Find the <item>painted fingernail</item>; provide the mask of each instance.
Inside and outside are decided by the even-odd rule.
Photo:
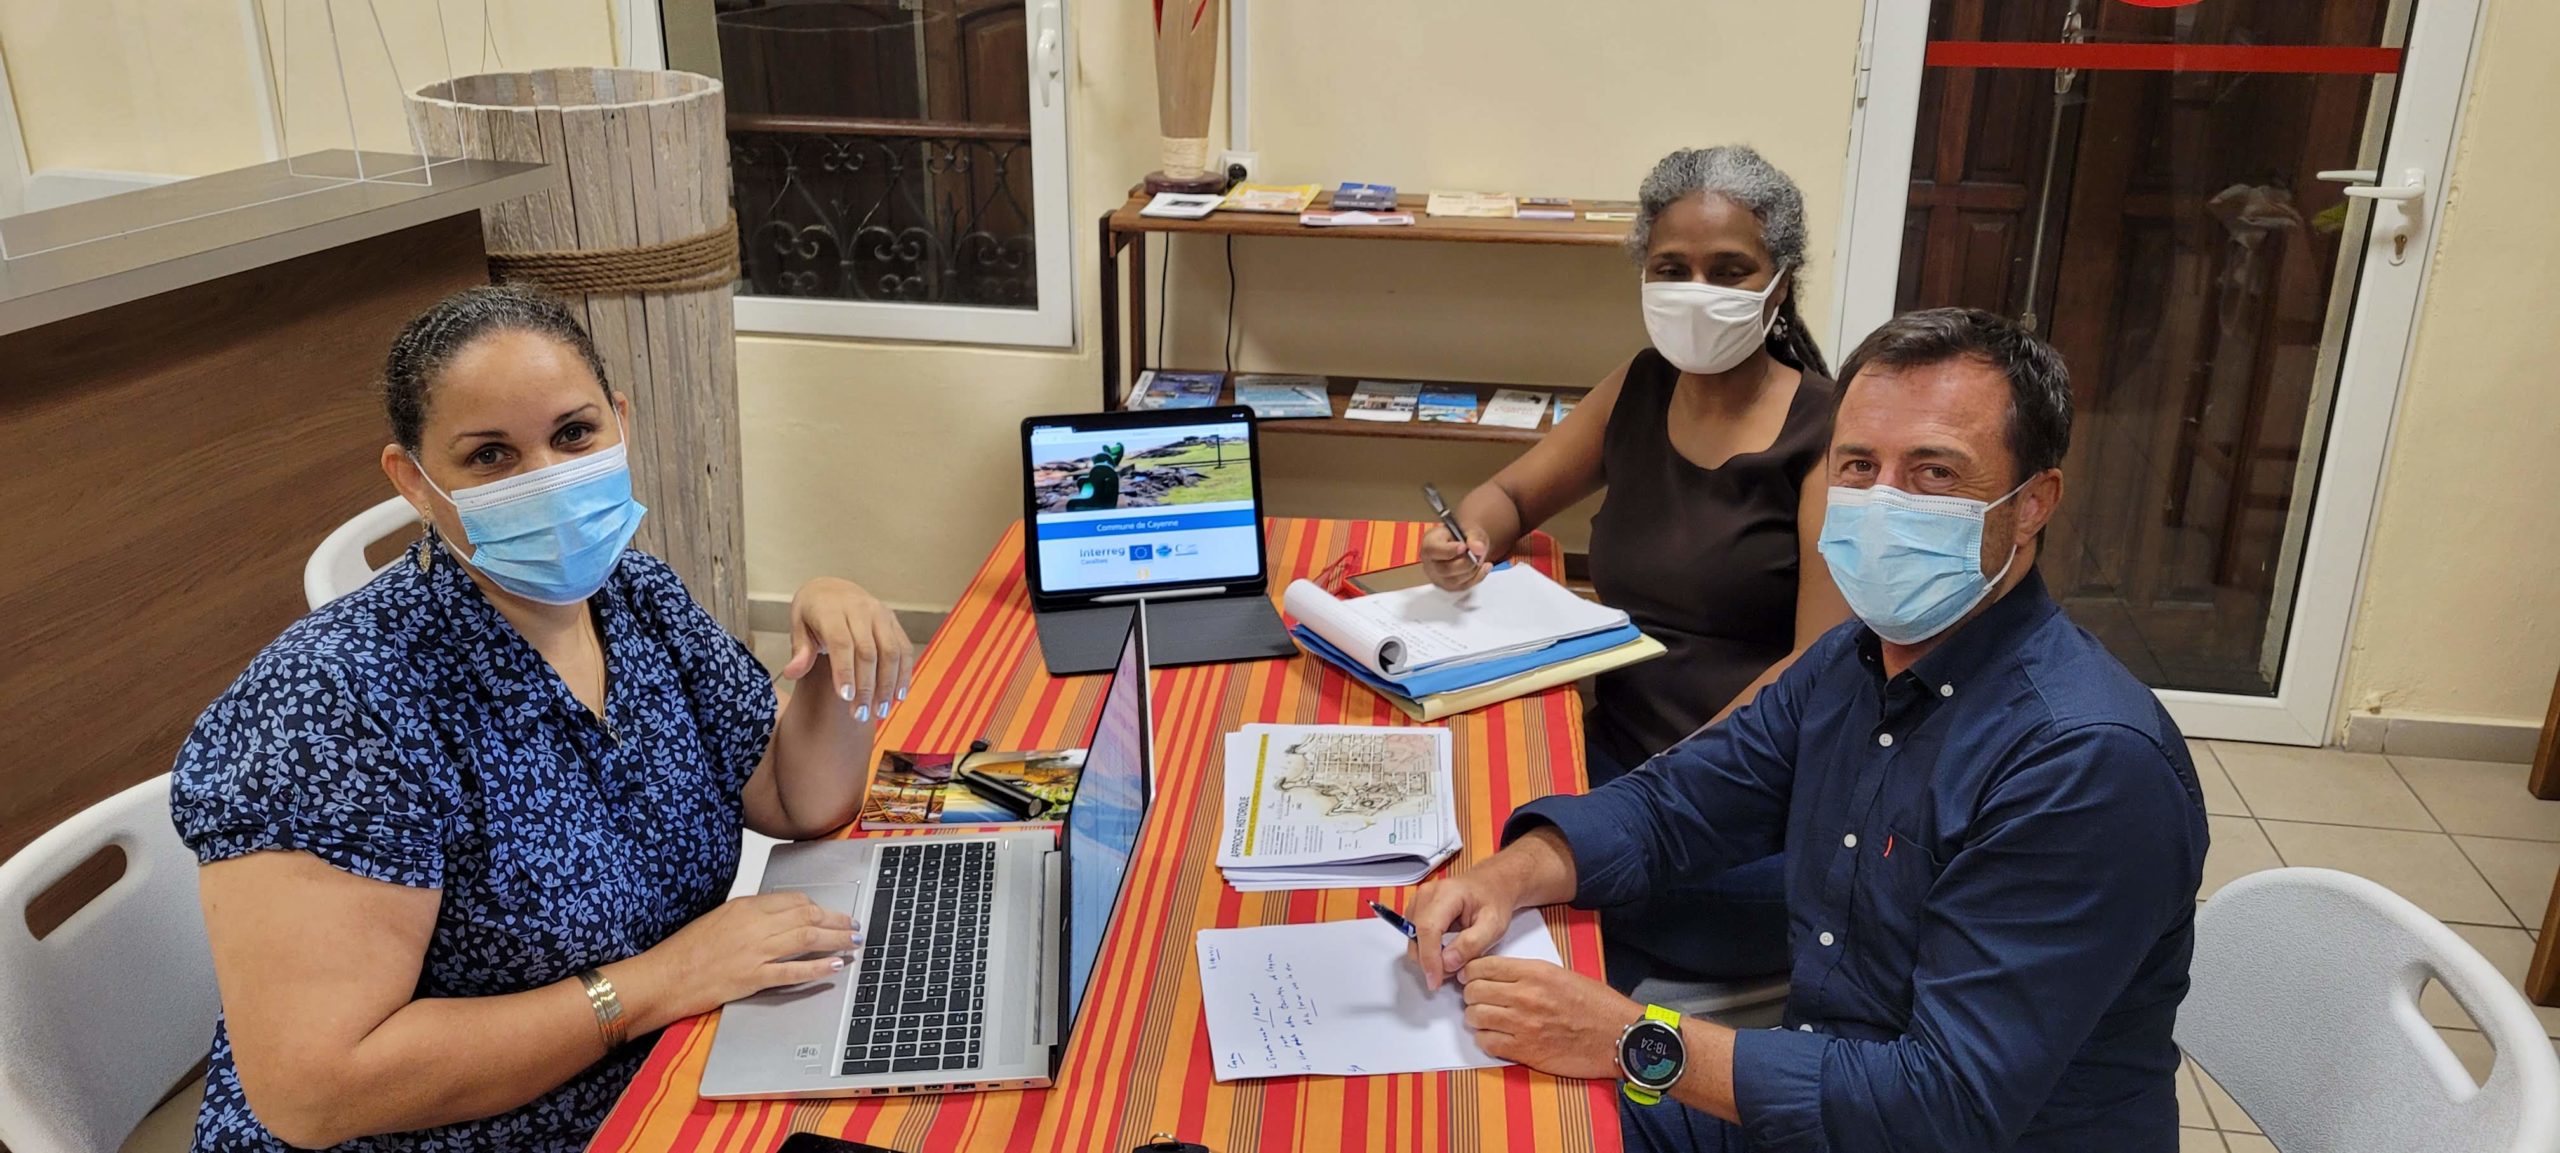
[[[868,723],[871,719],[871,710],[868,705],[858,706],[856,713],[857,720],[861,722]]]
[[[839,957],[830,959],[829,966],[831,971],[841,971],[844,967],[844,959]]]
[[[884,702],[880,707],[880,715],[884,720],[888,718],[894,706],[894,702]]]
[[[907,699],[908,691],[907,687],[901,687],[898,691],[897,696],[900,701]]]
[[[854,694],[854,688],[850,685],[839,685],[839,695],[840,699],[846,702],[852,701]]]

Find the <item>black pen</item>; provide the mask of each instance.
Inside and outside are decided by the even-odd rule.
[[[1368,906],[1375,914],[1410,940],[1418,939],[1417,929],[1410,921],[1385,905],[1376,901],[1370,901]]]
[[[1046,801],[1009,783],[980,774],[973,770],[962,769],[954,774],[956,781],[975,794],[996,804],[1024,820],[1038,820],[1046,808]]]
[[[1441,524],[1457,543],[1461,544],[1471,562],[1479,566],[1485,564],[1484,560],[1468,542],[1465,533],[1434,483],[1426,482],[1422,486],[1425,497]]]

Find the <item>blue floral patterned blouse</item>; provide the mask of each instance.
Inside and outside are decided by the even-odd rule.
[[[737,866],[743,787],[765,751],[777,711],[771,680],[746,647],[720,629],[661,560],[630,550],[591,604],[605,640],[608,689],[600,723],[439,546],[422,543],[373,582],[291,625],[200,718],[172,771],[174,823],[204,863],[264,850],[302,850],[360,877],[443,892],[415,996],[422,998],[493,996],[531,990],[648,949],[722,901]],[[355,1140],[343,1150],[576,1150],[586,1143],[648,1050],[642,1037],[525,1106],[498,1116],[425,1131]],[[251,1113],[240,1086],[226,1029],[216,1029],[196,1150],[285,1150]],[[423,548],[437,550],[430,572],[415,563]]]

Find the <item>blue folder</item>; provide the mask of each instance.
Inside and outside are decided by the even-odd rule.
[[[1559,641],[1544,648],[1464,666],[1429,670],[1396,680],[1381,676],[1331,645],[1302,623],[1290,632],[1307,651],[1332,664],[1373,689],[1413,699],[1465,689],[1625,645],[1642,637],[1639,629],[1632,623],[1614,629]]]

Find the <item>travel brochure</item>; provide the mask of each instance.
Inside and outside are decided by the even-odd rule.
[[[1550,393],[1509,389],[1500,389],[1484,409],[1478,422],[1486,426],[1533,429],[1540,425],[1551,398]]]
[[[1560,425],[1574,408],[1578,402],[1579,396],[1565,394],[1558,394],[1553,400],[1553,420],[1555,424]]]
[[[1218,209],[1225,198],[1217,194],[1193,194],[1165,192],[1156,195],[1141,211],[1141,216],[1183,219],[1204,219]]]
[[[1330,418],[1333,414],[1326,378],[1320,376],[1261,374],[1238,374],[1235,383],[1235,402],[1252,408],[1257,418],[1267,420],[1282,419]]]
[[[1575,215],[1570,198],[1535,196],[1519,198],[1515,217],[1521,219],[1548,220],[1573,220]]]
[[[1296,214],[1305,210],[1313,201],[1320,189],[1315,184],[1274,185],[1239,183],[1228,192],[1222,204],[1224,209],[1247,212]]]
[[[975,754],[958,766],[954,755],[883,750],[857,820],[860,828],[874,831],[1000,824],[1058,824],[1071,804],[1086,750],[1074,750]],[[1046,808],[1033,820],[954,777],[956,768],[985,783],[988,792],[1002,791],[1037,798]]]
[[[1410,382],[1386,382],[1361,380],[1349,401],[1344,416],[1349,419],[1385,423],[1401,423],[1413,420],[1418,404],[1420,385]]]
[[[1223,812],[1229,815],[1217,863],[1229,884],[1241,892],[1305,889],[1389,887],[1417,883],[1460,848],[1453,783],[1451,734],[1448,729],[1248,724],[1225,738]]]
[[[1223,382],[1223,374],[1218,372],[1151,371],[1142,372],[1129,407],[1138,410],[1208,407],[1217,403]]]
[[[1432,386],[1422,390],[1418,399],[1417,416],[1421,421],[1441,423],[1476,423],[1479,399],[1474,389]]]
[[[1387,211],[1397,208],[1397,189],[1391,185],[1366,183],[1344,182],[1331,195],[1328,207],[1338,210],[1358,210]]]
[[[1425,206],[1428,214],[1435,217],[1512,218],[1517,210],[1517,198],[1507,193],[1482,193],[1462,191],[1432,191]]]
[[[1308,210],[1299,216],[1300,224],[1315,227],[1375,227],[1412,225],[1416,220],[1410,212],[1336,211],[1326,210]]]

